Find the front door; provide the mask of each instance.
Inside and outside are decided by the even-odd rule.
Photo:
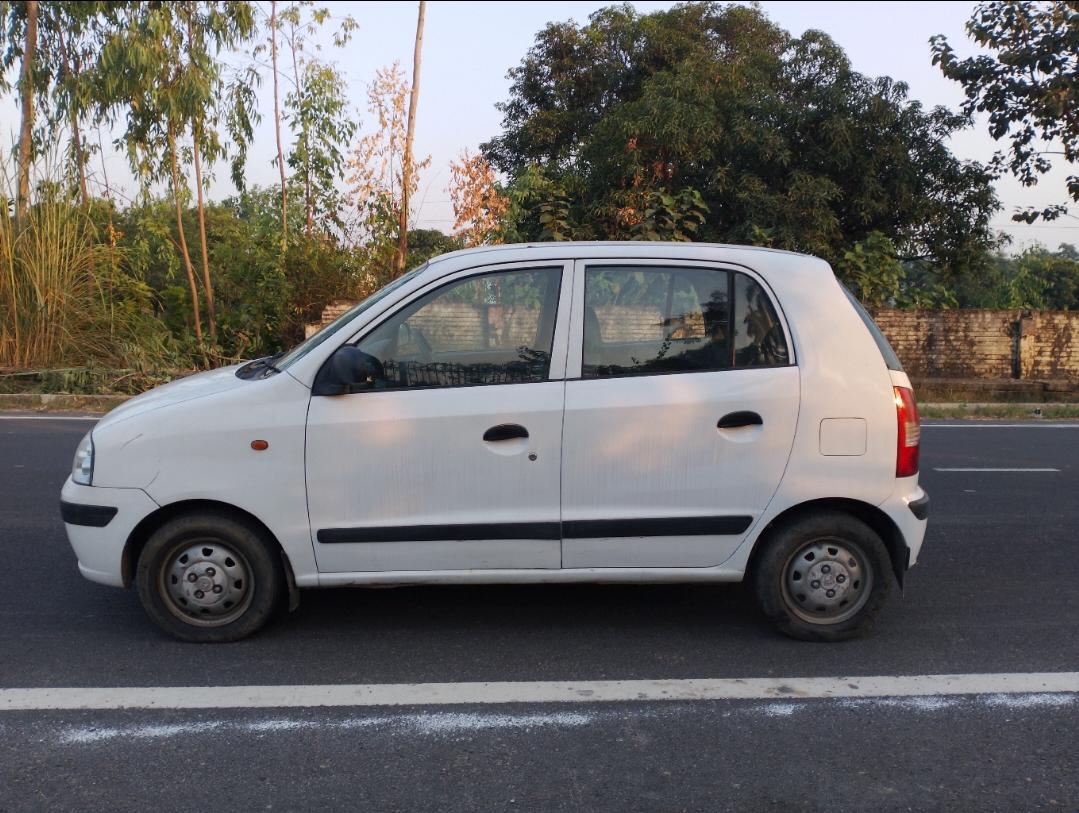
[[[559,325],[560,300],[569,300],[573,264],[555,263],[459,273],[429,286],[364,334],[357,347],[380,360],[382,371],[370,389],[346,395],[312,397],[307,425],[306,464],[309,512],[318,566],[322,572],[551,568],[560,567],[559,482],[568,306]]]
[[[732,268],[685,262],[578,262],[567,376],[563,450],[563,568],[706,567],[721,564],[734,552],[778,488],[792,447],[799,404],[799,371],[789,350],[790,340],[764,284],[752,275]]]

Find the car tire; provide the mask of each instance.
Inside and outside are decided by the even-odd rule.
[[[841,641],[867,634],[892,591],[893,577],[888,550],[875,531],[859,519],[841,512],[823,512],[803,516],[770,531],[753,566],[753,586],[762,611],[782,633],[799,640],[823,642]]]
[[[148,615],[163,631],[180,640],[204,643],[228,642],[242,639],[259,630],[283,603],[287,591],[283,565],[275,544],[253,523],[222,513],[200,512],[178,516],[165,523],[150,536],[139,557],[136,578],[139,596]]]

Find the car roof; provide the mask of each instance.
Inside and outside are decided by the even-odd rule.
[[[811,255],[762,247],[710,243],[661,241],[563,241],[491,245],[455,251],[432,258],[426,271],[421,275],[424,280],[436,279],[469,267],[541,260],[595,259],[643,259],[726,262],[741,265],[769,275],[777,274],[790,279],[806,276],[818,279],[833,276],[831,268],[825,261]]]

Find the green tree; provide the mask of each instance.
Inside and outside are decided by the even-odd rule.
[[[993,163],[999,170],[1009,171],[1025,185],[1032,186],[1052,165],[1051,155],[1062,156],[1070,166],[1079,161],[1079,2],[1058,0],[1047,2],[1006,0],[979,4],[967,25],[968,35],[980,46],[992,52],[960,60],[943,34],[931,38],[934,64],[938,64],[945,76],[962,84],[966,97],[964,113],[987,112],[991,137],[1010,141],[1007,153],[997,153]],[[1014,221],[1052,220],[1068,212],[1064,203],[1040,209],[1030,208],[1013,214]],[[1067,177],[1067,192],[1073,201],[1079,202],[1079,174]]]
[[[543,29],[521,64],[510,71],[511,95],[503,105],[503,133],[482,146],[485,154],[509,180],[511,230],[528,239],[560,235],[598,237],[625,236],[662,202],[666,212],[659,222],[701,219],[695,228],[680,230],[690,239],[759,244],[814,253],[834,261],[876,232],[893,241],[900,261],[929,260],[951,276],[979,266],[996,240],[988,221],[998,206],[987,167],[957,159],[945,146],[948,136],[966,123],[965,118],[938,107],[929,111],[907,97],[907,87],[886,77],[872,79],[854,71],[842,49],[818,30],[793,38],[755,7],[690,2],[643,16],[626,4],[599,10],[584,26],[558,22]]]

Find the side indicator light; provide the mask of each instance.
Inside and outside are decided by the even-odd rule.
[[[250,446],[253,450],[258,451],[262,451],[268,449],[269,445],[268,441],[260,439],[255,440],[251,441]]]

